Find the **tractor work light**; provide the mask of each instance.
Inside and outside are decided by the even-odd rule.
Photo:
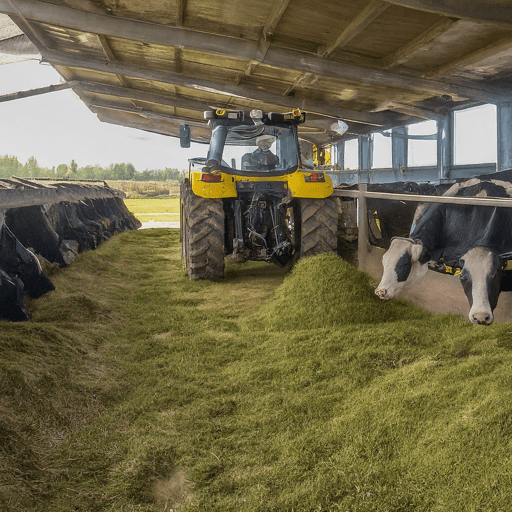
[[[222,181],[222,176],[219,174],[203,173],[201,176],[201,181],[211,183],[217,183]]]
[[[257,109],[253,109],[252,111],[251,109],[250,115],[253,120],[261,120],[263,117],[263,113],[262,111]]]
[[[312,173],[309,175],[305,175],[305,181],[308,182],[325,182],[325,177],[324,173]]]

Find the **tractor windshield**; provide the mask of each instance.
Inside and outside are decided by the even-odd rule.
[[[228,126],[215,126],[213,131],[209,155],[208,159],[217,161],[224,172],[235,174],[282,175],[293,172],[298,168],[298,149],[296,126],[262,125],[248,125]]]

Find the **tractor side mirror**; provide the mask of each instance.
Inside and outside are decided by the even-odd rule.
[[[189,126],[185,124],[186,125],[180,125],[179,130],[180,144],[181,148],[190,148],[191,142],[190,132],[190,128]]]

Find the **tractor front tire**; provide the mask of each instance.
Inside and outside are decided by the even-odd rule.
[[[181,185],[181,202],[182,256],[187,274],[191,280],[204,280],[221,281],[224,276],[224,258],[225,254],[224,239],[224,212],[222,200],[218,199],[203,198],[194,194],[187,179]]]
[[[337,251],[338,210],[336,200],[332,198],[318,199],[306,198],[299,199],[300,219],[300,257],[302,258],[324,253]]]

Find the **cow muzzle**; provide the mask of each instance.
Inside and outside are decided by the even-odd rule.
[[[469,316],[470,321],[477,324],[484,325],[489,325],[493,323],[494,319],[492,313],[488,312],[474,312],[476,313],[471,313]]]
[[[380,299],[385,300],[390,300],[392,297],[389,295],[387,290],[386,289],[378,288],[376,290],[375,288],[375,293]]]

